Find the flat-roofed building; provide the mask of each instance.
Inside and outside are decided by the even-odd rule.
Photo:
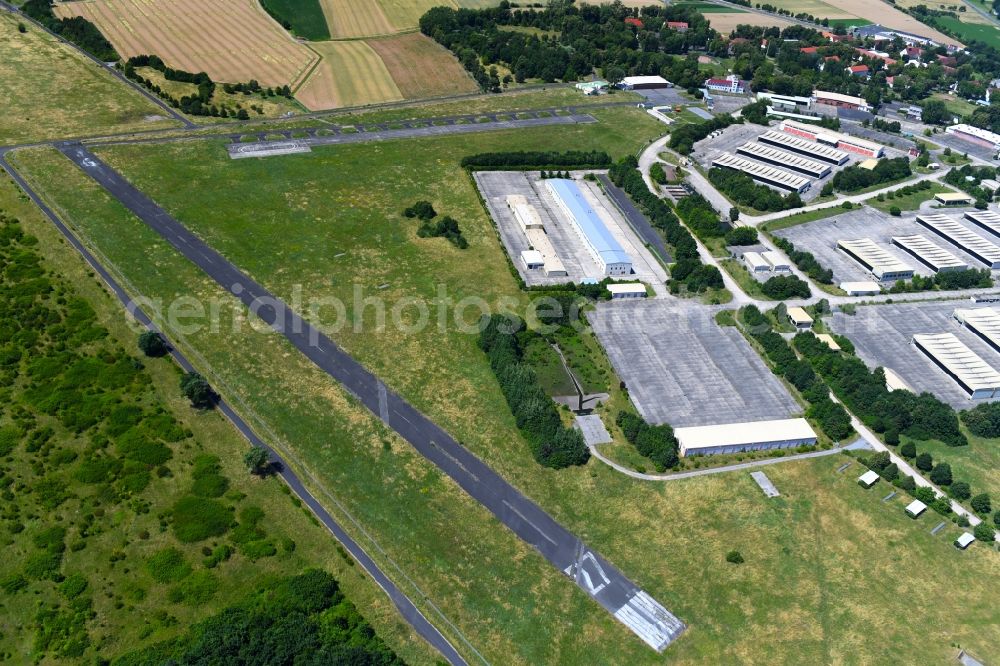
[[[912,388],[893,370],[887,367],[883,367],[886,388],[888,391],[905,390],[911,392],[913,392]]]
[[[839,283],[839,288],[845,292],[848,296],[861,296],[876,295],[881,293],[881,287],[877,282],[865,281],[847,281]]]
[[[843,165],[850,159],[847,153],[828,146],[819,145],[815,141],[802,138],[774,130],[770,130],[757,137],[758,142],[778,147],[807,156],[812,159],[822,161],[834,165]]]
[[[1000,352],[1000,311],[993,308],[964,308],[953,311],[953,317],[967,329],[976,335],[996,350]]]
[[[837,93],[819,90],[814,90],[813,97],[816,103],[843,108],[853,109],[863,111],[868,111],[870,107],[864,98]]]
[[[671,83],[663,77],[654,75],[649,75],[645,76],[630,76],[624,77],[618,86],[626,90],[653,89],[673,87]]]
[[[611,294],[611,299],[647,298],[647,291],[645,285],[641,283],[612,283],[607,285],[607,289]]]
[[[624,250],[586,200],[575,181],[567,179],[546,179],[546,186],[578,235],[584,242],[588,250],[606,276],[620,276],[629,275],[632,271],[632,259]]]
[[[750,251],[743,253],[742,259],[747,269],[752,273],[771,272],[771,266],[761,254],[757,252]]]
[[[1000,214],[993,211],[980,211],[968,211],[964,213],[964,217],[978,227],[988,232],[992,235],[1000,238]]]
[[[945,206],[970,206],[974,204],[975,200],[971,195],[955,192],[945,192],[941,193],[937,193],[933,196],[937,202]]]
[[[936,245],[924,236],[918,234],[910,236],[895,236],[891,238],[891,243],[902,249],[923,264],[935,272],[965,270],[970,267],[949,251]]]
[[[768,263],[773,271],[778,272],[786,272],[791,271],[791,266],[788,260],[782,256],[779,252],[772,250],[761,252],[761,255]]]
[[[996,150],[1000,150],[1000,135],[990,131],[966,124],[955,124],[945,128],[946,132],[971,143]]]
[[[865,473],[858,477],[858,484],[865,488],[870,488],[879,481],[880,477],[874,470],[867,470]]]
[[[725,454],[759,450],[767,450],[789,448],[805,445],[809,446],[817,444],[816,434],[806,420],[802,418],[788,419],[680,428],[673,430],[679,444],[679,452],[682,457],[697,455]]]
[[[736,150],[737,154],[745,156],[754,160],[796,172],[812,178],[822,178],[829,174],[831,170],[830,165],[815,161],[806,157],[782,149],[757,142],[746,142]]]
[[[826,333],[820,333],[816,334],[816,338],[821,341],[825,343],[831,350],[836,351],[840,351],[841,347],[831,335]]]
[[[938,334],[914,334],[912,340],[913,344],[943,371],[955,380],[972,399],[997,398],[1000,391],[1000,374],[977,354],[966,346],[953,333],[940,333]]]
[[[788,119],[782,121],[781,128],[784,132],[823,144],[835,147],[839,149],[872,158],[881,158],[884,153],[884,147],[880,144],[843,133],[831,130],[815,125]]]
[[[544,259],[542,253],[536,250],[525,250],[521,252],[521,259],[526,269],[531,270],[542,268],[544,265]]]
[[[870,158],[859,163],[857,166],[863,169],[870,170],[874,170],[878,163],[878,159]]]
[[[954,545],[958,548],[964,550],[976,540],[973,534],[968,532],[964,532],[954,541]]]
[[[905,513],[912,518],[917,518],[927,509],[927,505],[919,500],[914,500],[905,507]]]
[[[745,173],[755,180],[764,184],[787,191],[800,193],[809,188],[810,179],[788,171],[733,155],[729,153],[724,153],[711,162],[713,167],[733,169]]]
[[[837,247],[860,264],[872,275],[880,281],[886,281],[903,280],[913,278],[914,269],[898,259],[868,238],[849,240],[841,240],[837,241]]]
[[[568,272],[565,267],[562,261],[556,252],[549,238],[544,229],[538,228],[532,228],[525,231],[525,235],[528,240],[531,249],[539,253],[542,257],[543,263],[542,267],[547,277],[558,277],[567,276]]]
[[[507,204],[513,213],[523,232],[529,229],[543,229],[544,227],[540,216],[534,206],[528,203],[526,198],[522,195],[509,195],[507,198]]]
[[[997,180],[991,179],[982,179],[979,184],[980,188],[981,188],[987,192],[992,196],[996,194],[1000,189],[1000,184]]]
[[[798,306],[787,308],[787,316],[791,324],[798,330],[810,330],[814,322],[813,318],[802,308]]]
[[[1000,247],[976,234],[957,221],[947,216],[940,214],[921,214],[916,217],[917,223],[931,231],[948,242],[954,245],[988,266],[992,269],[1000,268]]]

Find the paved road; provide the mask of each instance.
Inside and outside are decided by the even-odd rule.
[[[607,174],[602,173],[597,176],[608,196],[618,208],[637,235],[650,247],[657,253],[664,264],[672,264],[672,258],[661,236],[653,227],[647,218],[634,204],[627,194],[613,183]]]
[[[648,644],[663,651],[686,628],[683,623],[538,506],[514,488],[447,433],[386,386],[380,380],[271,293],[242,272],[80,144],[63,143],[56,146],[79,167],[191,261],[250,308],[251,312],[285,336],[298,350],[352,393],[368,408],[516,534],[535,549]]]
[[[310,492],[292,469],[273,448],[266,444],[225,400],[220,400],[217,406],[220,411],[252,445],[268,449],[274,467],[285,482],[390,598],[403,618],[432,646],[436,649],[454,666],[466,666],[467,662],[454,647],[416,607],[413,603],[385,574],[367,553],[332,517],[323,506]],[[138,306],[105,268],[67,227],[52,210],[7,162],[4,156],[0,154],[0,165],[52,222],[138,322],[150,330],[159,331],[148,315]],[[171,355],[184,371],[193,371],[194,367],[176,347],[172,346]]]

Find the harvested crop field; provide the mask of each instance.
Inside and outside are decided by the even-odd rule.
[[[157,54],[171,67],[193,72],[206,71],[214,80],[224,82],[243,82],[255,79],[265,86],[295,85],[316,59],[314,54],[296,41],[265,13],[256,0],[83,0],[54,6],[56,15],[62,17],[81,16],[95,23],[123,57],[145,54]]]
[[[313,49],[322,56],[322,60],[308,79],[296,93],[296,98],[310,109],[317,110],[369,104],[403,99],[403,95],[377,52],[364,41],[348,41],[320,42],[312,45]]]
[[[712,28],[725,35],[731,32],[739,25],[761,26],[765,27],[772,26],[783,28],[793,25],[791,22],[772,16],[748,12],[730,12],[720,13],[712,12],[705,15]]]
[[[450,0],[377,0],[380,6],[392,25],[398,30],[405,30],[417,28],[420,17],[432,7],[441,6],[450,6],[458,9],[458,5]],[[362,4],[367,4],[367,0],[362,0]],[[494,1],[493,5],[498,4]]]
[[[368,40],[368,44],[378,54],[404,98],[419,98],[477,91],[477,86],[458,61],[451,53],[429,38],[419,33],[411,33],[384,39]]]
[[[319,0],[329,27],[329,32],[334,39],[341,38],[353,38],[394,33],[396,30],[378,2],[367,0]]]

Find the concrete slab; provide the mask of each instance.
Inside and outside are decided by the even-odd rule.
[[[669,423],[675,427],[681,427],[788,418],[801,415],[802,409],[735,328],[718,326],[714,320],[714,310],[703,305],[661,300],[652,300],[639,303],[601,303],[588,317],[615,370],[625,383],[631,399],[647,422],[656,424]]]
[[[575,419],[577,425],[589,447],[613,441],[600,416],[595,414],[590,415],[578,415]]]
[[[751,476],[767,497],[776,497],[780,496],[780,493],[769,479],[764,472],[760,471],[751,472]]]

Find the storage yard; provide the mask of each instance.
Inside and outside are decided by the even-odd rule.
[[[915,393],[930,392],[957,409],[967,409],[982,401],[1000,397],[1000,350],[1000,314],[994,308],[965,306],[960,302],[944,303],[914,303],[858,307],[854,316],[835,311],[830,321],[833,330],[850,338],[855,345],[859,356],[871,367],[881,366],[888,369],[887,376],[894,376]]]
[[[609,276],[617,280],[639,281],[651,285],[658,294],[665,294],[666,272],[632,230],[621,214],[594,183],[580,179],[540,179],[537,172],[483,172],[475,173],[475,179],[512,263],[527,286],[562,284],[590,280],[599,281]]]
[[[781,419],[799,415],[802,409],[735,327],[722,327],[716,324],[710,311],[660,300],[601,304],[588,317],[619,378],[625,382],[630,398],[642,416],[651,424],[669,423],[676,428]]]

